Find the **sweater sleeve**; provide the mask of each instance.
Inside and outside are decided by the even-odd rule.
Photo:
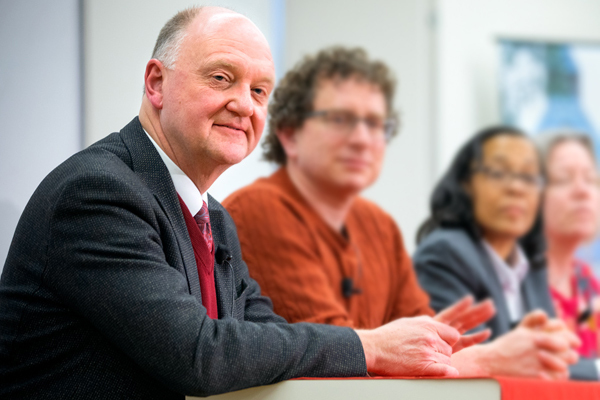
[[[342,304],[338,300],[334,291],[338,286],[329,281],[319,254],[315,236],[304,210],[300,210],[296,202],[275,190],[251,190],[238,192],[226,199],[223,203],[237,225],[243,256],[248,266],[251,276],[260,284],[263,294],[272,298],[275,312],[285,318],[289,322],[312,322],[351,327],[355,325]]]

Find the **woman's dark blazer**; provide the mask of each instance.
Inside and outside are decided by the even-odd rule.
[[[513,327],[500,282],[491,261],[479,238],[474,238],[465,231],[458,228],[438,228],[428,235],[418,247],[413,260],[419,283],[430,296],[430,305],[434,310],[439,311],[454,303],[463,297],[470,294],[478,301],[489,298],[493,300],[496,307],[496,315],[483,326],[478,327],[474,331],[490,328],[492,332],[491,340],[507,332]],[[546,268],[530,268],[521,286],[521,290],[525,313],[537,309],[543,309],[549,316],[555,317],[554,308],[550,296]],[[571,368],[571,376],[576,379],[598,380],[598,374],[593,360],[582,360]]]

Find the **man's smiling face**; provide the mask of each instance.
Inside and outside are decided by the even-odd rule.
[[[187,29],[173,69],[166,69],[162,89],[163,97],[160,121],[162,129],[174,150],[178,165],[199,162],[228,166],[238,163],[256,147],[264,128],[267,112],[268,98],[274,86],[274,67],[268,44],[258,29],[245,17],[232,13],[216,13],[208,16],[204,12]]]

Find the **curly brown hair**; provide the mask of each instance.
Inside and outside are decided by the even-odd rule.
[[[276,133],[281,129],[290,128],[297,128],[302,126],[307,114],[313,111],[313,102],[318,84],[324,79],[339,78],[343,80],[357,77],[375,85],[380,88],[386,100],[388,117],[397,119],[397,114],[393,108],[393,101],[396,83],[395,79],[389,68],[382,61],[370,61],[366,51],[361,48],[347,48],[339,46],[335,46],[319,51],[315,56],[306,56],[282,78],[274,92],[269,107],[269,113],[270,117],[267,135],[262,145],[264,159],[282,165],[286,165],[287,157]],[[398,132],[395,128],[393,135]]]

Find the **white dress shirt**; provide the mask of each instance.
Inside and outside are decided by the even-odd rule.
[[[513,323],[521,320],[524,315],[524,306],[521,291],[521,285],[529,270],[529,263],[521,248],[516,244],[513,256],[508,258],[514,261],[510,264],[499,256],[489,243],[482,239],[483,245],[487,252],[492,262],[493,267],[500,282],[511,320]]]
[[[162,160],[165,164],[169,172],[177,192],[184,202],[192,215],[195,216],[201,208],[203,201],[207,203],[207,192],[202,194],[193,182],[168,156],[145,130],[144,131],[158,152]]]

